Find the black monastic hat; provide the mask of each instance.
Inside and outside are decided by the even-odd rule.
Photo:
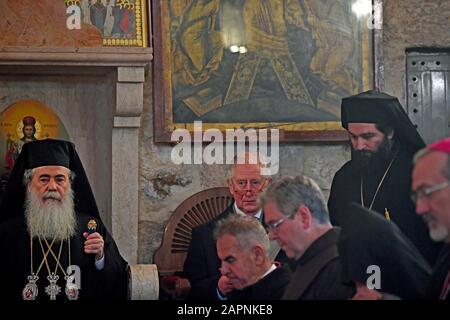
[[[68,141],[48,139],[29,142],[24,145],[11,173],[6,189],[3,195],[3,200],[0,206],[0,222],[19,215],[23,215],[23,207],[25,199],[26,187],[23,182],[24,174],[27,169],[31,169],[43,166],[63,166],[75,173],[75,178],[72,183],[72,187],[74,194],[75,211],[84,213],[100,220],[98,208],[86,174],[80,159],[75,149],[74,144]]]
[[[348,129],[348,123],[375,123],[388,126],[395,130],[395,134],[403,143],[407,143],[416,150],[425,147],[425,143],[412,123],[405,111],[396,97],[380,92],[370,90],[353,96],[347,97],[342,99],[341,108],[341,121],[344,128]]]

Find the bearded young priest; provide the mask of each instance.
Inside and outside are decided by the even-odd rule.
[[[341,105],[341,116],[342,126],[348,131],[352,149],[352,157],[335,175],[332,183],[328,205],[332,224],[340,226],[347,213],[346,209],[350,203],[358,203],[363,207],[373,211],[395,222],[403,233],[409,238],[431,265],[434,263],[439,247],[429,239],[426,225],[415,213],[415,206],[411,199],[411,179],[413,164],[412,160],[415,152],[425,146],[424,142],[396,97],[384,93],[373,91],[368,91],[350,97],[344,98]]]
[[[72,143],[65,141],[48,139],[26,143],[12,171],[0,210],[0,248],[2,259],[0,270],[2,277],[2,289],[0,293],[1,300],[66,300],[89,299],[126,299],[127,285],[126,261],[122,258],[114,241],[102,223],[92,191],[83,167]]]

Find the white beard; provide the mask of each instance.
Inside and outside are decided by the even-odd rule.
[[[450,234],[448,230],[442,225],[437,222],[437,221],[428,215],[425,215],[423,219],[428,225],[430,238],[434,241],[437,242],[445,241],[450,238]]]
[[[51,198],[44,203],[35,192],[28,186],[25,205],[25,215],[29,234],[32,238],[37,237],[51,240],[62,241],[66,240],[74,235],[76,230],[77,224],[74,208],[73,192],[70,188],[62,198],[62,200],[57,192],[48,192],[44,194],[43,198]]]
[[[440,225],[439,225],[434,228],[430,228],[429,230],[429,234],[432,240],[436,242],[445,241],[450,237],[450,235],[449,231],[442,226]]]

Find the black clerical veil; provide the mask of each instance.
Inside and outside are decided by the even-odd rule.
[[[404,299],[418,299],[423,297],[428,284],[431,271],[430,267],[412,243],[401,231],[395,223],[384,218],[379,214],[352,203],[348,208],[346,214],[342,216],[341,226],[342,230],[338,243],[338,247],[343,267],[343,280],[350,282],[359,282],[365,285],[368,278],[374,271],[367,271],[369,266],[379,266],[381,283],[380,291],[396,295]]]
[[[73,143],[67,141],[51,139],[44,139],[25,143],[11,173],[0,207],[0,223],[6,220],[23,214],[23,206],[25,201],[26,187],[24,184],[24,172],[28,169],[32,169],[43,166],[63,166],[75,173],[75,178],[72,183],[72,187],[74,194],[75,211],[84,213],[101,220],[94,196],[80,159],[76,151]]]
[[[402,141],[402,144],[407,144],[416,151],[426,146],[422,139],[403,108],[397,98],[383,93],[370,90],[359,94],[342,99],[341,108],[341,121],[344,128],[348,129],[348,123],[374,123],[387,126],[393,128],[396,136]]]

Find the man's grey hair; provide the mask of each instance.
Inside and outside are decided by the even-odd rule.
[[[26,169],[24,173],[23,182],[26,187],[31,181],[35,172],[36,168],[32,168],[34,169]],[[75,172],[74,172],[70,170],[68,176],[70,180],[70,181],[72,184],[76,176]]]
[[[243,152],[245,153],[236,154],[233,159],[232,164],[229,164],[227,170],[227,179],[229,180],[234,178],[234,170],[236,166],[236,165],[243,164],[254,164],[258,166],[262,169],[267,167],[267,166],[261,159],[262,155],[261,155],[257,153],[249,152]]]
[[[440,152],[435,150],[430,150],[427,148],[423,148],[416,152],[415,156],[414,154],[413,163],[415,164],[423,157],[432,152]],[[450,157],[447,153],[447,162],[443,169],[442,173],[446,179],[450,181]]]
[[[256,245],[261,245],[267,253],[269,249],[269,239],[265,229],[259,221],[255,218],[237,214],[233,214],[225,219],[219,221],[214,231],[214,239],[216,240],[225,235],[230,235],[236,238],[241,249],[248,251]]]
[[[266,202],[275,201],[278,208],[284,216],[292,218],[302,204],[307,207],[311,212],[313,218],[317,223],[322,224],[330,223],[327,206],[323,195],[319,187],[315,181],[308,177],[304,176],[300,176],[296,177],[285,177],[271,184],[260,196],[260,205],[262,208]]]

